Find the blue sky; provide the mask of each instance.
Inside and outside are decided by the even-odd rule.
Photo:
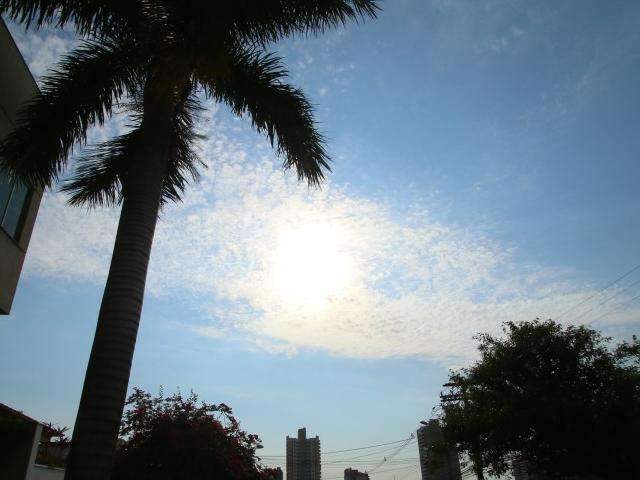
[[[151,390],[193,389],[208,401],[229,403],[248,430],[262,435],[265,455],[284,455],[284,437],[304,425],[329,451],[405,439],[432,409],[448,369],[474,360],[473,333],[499,330],[500,321],[558,316],[640,263],[639,135],[640,5],[632,1],[394,0],[386,2],[378,20],[350,26],[316,39],[292,39],[274,47],[289,64],[292,82],[304,89],[317,107],[317,117],[328,138],[334,172],[322,191],[310,191],[282,172],[266,140],[250,131],[248,121],[233,119],[224,107],[211,106],[201,127],[208,137],[199,148],[210,167],[180,205],[166,208],[159,223],[131,384]],[[113,241],[117,211],[88,212],[65,206],[63,196],[53,191],[44,198],[11,316],[0,319],[0,398],[35,417],[72,427]],[[639,331],[638,270],[559,319],[568,323],[589,322],[618,339]],[[74,43],[69,34],[46,30],[34,33],[9,25],[34,75],[39,78]],[[381,467],[379,478],[420,478],[409,460]],[[90,135],[94,142],[121,131],[125,122],[121,117]],[[325,478],[339,477],[343,464],[326,464]],[[413,443],[397,455],[401,458],[418,458]],[[355,465],[371,469],[385,452]]]

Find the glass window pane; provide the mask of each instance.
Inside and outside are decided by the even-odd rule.
[[[8,234],[14,238],[16,238],[20,224],[21,219],[28,193],[28,189],[21,183],[16,183],[12,193],[2,221],[2,226]]]
[[[8,177],[4,174],[0,172],[0,218],[1,218],[6,208],[12,189],[12,185]]]

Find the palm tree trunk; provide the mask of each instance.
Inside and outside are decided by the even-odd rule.
[[[147,270],[160,205],[162,185],[167,161],[166,149],[160,131],[156,130],[154,135],[145,135],[147,146],[142,146],[136,158],[132,158],[130,170],[123,182],[123,203],[108,277],[102,300],[97,326],[73,434],[72,444],[64,480],[105,480],[110,479],[120,423],[123,411],[143,301]]]

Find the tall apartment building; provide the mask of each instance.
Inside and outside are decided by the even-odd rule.
[[[287,436],[286,441],[286,480],[321,480],[321,466],[320,443],[319,437],[311,438],[306,438],[306,428],[299,428],[297,439]]]
[[[348,468],[344,470],[344,480],[369,480],[369,474],[365,472],[360,472],[356,469]]]
[[[449,448],[446,452],[438,451],[438,445],[442,445],[444,438],[439,422],[436,420],[430,420],[427,425],[420,427],[417,431],[418,446],[421,469],[422,480],[461,480],[461,473],[460,464],[457,451]]]
[[[0,172],[0,314],[8,314],[11,308],[41,198],[41,192],[29,189],[19,182],[12,182],[4,173]],[[3,138],[13,130],[18,113],[22,105],[38,93],[38,88],[3,20],[0,17],[0,138]]]

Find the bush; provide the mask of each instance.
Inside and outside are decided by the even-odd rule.
[[[197,395],[193,393],[186,397],[178,393],[165,398],[161,393],[156,398],[137,387],[127,401],[120,432],[120,441],[115,462],[113,480],[153,479],[190,480],[206,479],[235,480],[254,480],[264,478],[267,473],[262,471],[255,453],[261,447],[259,437],[241,430],[238,422],[233,415],[231,408],[224,404],[216,405],[198,401]]]

